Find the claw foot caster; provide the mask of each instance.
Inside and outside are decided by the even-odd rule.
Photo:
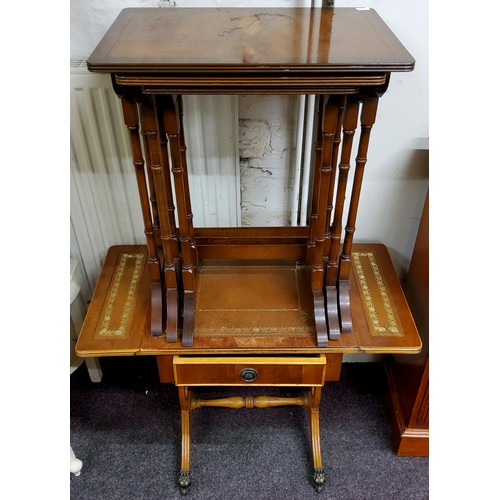
[[[190,479],[190,471],[188,470],[182,470],[180,474],[179,482],[180,490],[183,495],[187,494],[189,490],[191,482]]]
[[[314,471],[313,479],[315,488],[318,493],[320,493],[323,489],[325,481],[325,474],[323,469],[321,468],[315,468]]]

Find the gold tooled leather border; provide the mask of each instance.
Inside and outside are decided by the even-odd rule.
[[[396,309],[388,292],[378,266],[373,252],[352,252],[352,259],[354,266],[354,273],[366,315],[370,333],[373,336],[389,336],[400,337],[405,335]],[[369,282],[376,282],[376,290],[369,286]],[[363,266],[362,259],[367,259],[369,267]],[[367,276],[369,270],[372,276]]]
[[[271,337],[276,336],[309,337],[314,334],[314,329],[310,327],[259,327],[237,328],[221,326],[220,328],[198,328],[195,334],[201,337],[219,337],[223,338],[236,336],[237,337]]]
[[[127,327],[132,317],[136,302],[136,291],[140,280],[143,263],[144,254],[139,254],[121,253],[106,301],[106,305],[105,310],[100,327],[97,331],[97,335],[101,337],[119,337],[123,338],[128,336]],[[116,320],[117,316],[115,308],[115,304],[119,293],[123,296],[123,288],[126,287],[127,291],[126,298],[122,308],[117,327],[111,325],[116,325]],[[125,270],[132,264],[132,274],[128,283],[124,281]]]

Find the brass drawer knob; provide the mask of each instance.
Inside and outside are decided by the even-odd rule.
[[[245,368],[240,371],[240,376],[243,381],[247,382],[251,382],[255,381],[258,375],[258,371],[252,368]]]

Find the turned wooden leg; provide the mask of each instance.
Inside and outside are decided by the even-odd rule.
[[[178,256],[177,242],[175,232],[175,222],[173,222],[173,205],[170,181],[168,154],[165,130],[155,102],[149,96],[143,96],[141,111],[141,118],[145,135],[148,139],[150,163],[150,168],[153,175],[157,202],[157,209],[160,222],[160,235],[163,254],[163,271],[165,287],[164,296],[166,307],[166,337],[168,342],[177,342],[178,296],[178,284],[175,260]]]
[[[296,397],[254,396],[239,396],[205,400],[199,399],[186,387],[178,389],[181,408],[182,436],[182,450],[181,473],[179,483],[182,493],[186,494],[190,484],[190,456],[191,426],[191,411],[203,407],[219,407],[236,409],[247,408],[267,408],[294,405],[309,408],[309,418],[313,463],[313,480],[315,489],[318,493],[322,491],[325,481],[325,475],[323,469],[320,444],[320,434],[319,407],[321,395],[321,387],[313,387],[301,396]]]
[[[181,387],[179,390],[179,398],[181,410],[181,426],[182,440],[181,463],[179,482],[180,489],[182,494],[186,494],[188,492],[190,485],[190,456],[191,434],[191,393],[188,387]]]
[[[321,387],[315,387],[310,390],[309,414],[310,420],[310,427],[313,461],[313,479],[315,488],[318,493],[322,491],[325,481],[325,477],[322,462],[320,443],[320,431],[319,410],[319,406],[321,394]]]
[[[196,269],[197,265],[189,191],[188,174],[185,163],[184,146],[182,134],[182,125],[179,100],[178,96],[156,96],[157,104],[161,110],[161,118],[169,140],[176,198],[179,222],[179,239],[182,250],[182,283],[184,291],[183,311],[182,346],[193,346],[194,324],[194,298],[196,283]]]
[[[323,124],[324,102],[324,96],[320,96],[318,112],[318,128],[317,133],[313,183],[313,195],[311,201],[311,208],[309,218],[310,231],[309,238],[307,245],[307,255],[306,259],[308,263],[312,264],[313,268],[312,286],[313,299],[314,305],[314,315],[317,343],[318,347],[326,347],[328,344],[328,333],[325,312],[325,305],[321,281],[316,275],[318,270],[321,274],[321,265],[317,265],[314,260],[316,256],[315,251],[315,244],[316,232],[318,224],[318,203],[321,184],[320,182],[321,162],[323,150]]]
[[[348,174],[350,167],[350,160],[353,140],[358,121],[359,103],[355,100],[346,99],[343,121],[343,137],[338,174],[337,189],[334,208],[334,215],[332,224],[330,230],[330,245],[326,270],[326,290],[329,327],[329,335],[331,340],[337,340],[340,336],[340,323],[342,316],[339,321],[340,307],[338,296],[340,292],[338,285],[339,266],[338,261],[342,228],[342,222],[344,205],[348,180]],[[348,331],[343,328],[342,331]]]
[[[155,230],[151,213],[151,208],[148,197],[148,187],[146,179],[145,165],[142,153],[142,149],[139,131],[139,118],[136,99],[130,92],[126,92],[115,86],[115,91],[121,100],[123,112],[124,120],[129,132],[133,158],[144,224],[144,231],[148,248],[148,269],[150,274],[151,284],[151,334],[154,336],[161,336],[163,332],[163,327],[162,323],[163,317],[162,292],[160,266],[160,261],[157,249],[157,243],[155,239]]]
[[[330,226],[333,207],[333,199],[336,182],[335,167],[337,163],[342,130],[342,120],[345,104],[344,100],[339,102],[337,124],[333,141],[332,172],[330,176],[330,184],[329,188],[325,234],[324,256],[328,258],[331,243]],[[332,265],[327,261],[325,277],[325,298],[329,337],[330,340],[338,340],[340,337],[340,328],[337,298],[337,291],[336,286],[331,286],[331,284],[336,282],[336,277],[332,280],[331,276],[332,272],[329,268]]]
[[[186,213],[188,224],[188,230],[190,238],[190,243],[192,256],[191,258],[196,271],[197,263],[197,252],[194,233],[193,217],[191,205],[191,201],[188,178],[187,175],[187,162],[186,149],[187,151],[185,140],[183,115],[184,117],[183,108],[183,101],[181,95],[178,98],[178,112],[180,128],[179,133],[179,144],[181,160],[183,165],[183,170],[186,174],[183,176],[184,184],[184,190],[186,194]]]
[[[149,196],[152,218],[154,238],[158,250],[161,250],[160,227],[160,222],[158,208],[158,203],[151,162],[151,146],[150,142],[151,136],[154,132],[151,127],[150,112],[151,110],[149,104],[143,95],[138,96],[138,105],[140,124],[145,161],[145,171],[147,176],[149,192]]]
[[[317,204],[313,204],[311,211],[310,234],[308,246],[308,253],[312,266],[312,286],[317,337],[317,345],[325,348],[328,344],[328,330],[326,320],[326,308],[324,292],[324,284],[325,272],[323,259],[325,236],[327,209],[329,202],[330,183],[335,135],[337,126],[339,104],[338,99],[331,96],[322,96],[320,103],[317,146],[314,179],[314,193]]]
[[[361,128],[354,178],[348,215],[345,230],[345,234],[342,252],[340,259],[338,278],[339,302],[339,309],[341,324],[341,328],[343,332],[351,332],[352,328],[352,320],[350,312],[349,281],[348,283],[351,264],[351,250],[361,190],[364,169],[367,159],[367,154],[371,129],[375,121],[378,102],[377,96],[362,97]]]

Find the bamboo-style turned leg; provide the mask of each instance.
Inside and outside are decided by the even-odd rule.
[[[179,141],[180,155],[185,175],[183,176],[184,184],[184,190],[187,195],[186,202],[186,217],[187,217],[191,251],[192,256],[191,258],[194,264],[196,273],[197,259],[197,253],[194,232],[193,217],[191,205],[191,200],[187,172],[187,168],[186,145],[185,141],[183,117],[184,116],[183,109],[183,104],[182,97],[178,96],[178,112],[180,128],[179,135]]]
[[[317,121],[317,125],[313,173],[313,182],[311,202],[311,206],[309,216],[309,236],[307,246],[306,260],[309,264],[313,264],[315,239],[318,215],[318,203],[320,187],[320,177],[321,161],[323,146],[323,137],[322,133],[324,106],[324,96],[320,95],[318,98]]]
[[[330,246],[330,229],[331,217],[333,209],[333,199],[335,188],[336,173],[335,169],[338,159],[339,146],[341,141],[342,120],[344,109],[344,100],[339,98],[337,125],[333,142],[333,152],[332,165],[333,169],[330,176],[330,180],[326,218],[324,253],[324,257],[328,258],[328,254]],[[335,287],[329,287],[328,274],[328,265],[325,280],[325,298],[329,337],[330,340],[338,340],[340,337],[340,327],[338,311],[337,291]]]
[[[250,408],[269,408],[283,406],[300,406],[308,408],[313,464],[313,476],[314,486],[319,493],[323,488],[325,480],[322,462],[320,443],[319,407],[321,395],[321,387],[313,387],[301,396],[296,397],[254,396],[239,396],[215,399],[197,399],[193,392],[187,387],[180,387],[179,392],[179,398],[181,410],[182,443],[181,460],[181,470],[179,484],[182,493],[186,494],[191,484],[190,477],[191,418],[191,411],[202,407],[219,407],[235,409]]]
[[[322,132],[322,143],[323,145],[321,158],[320,185],[318,207],[318,216],[316,230],[313,271],[313,294],[320,295],[316,292],[321,289],[321,297],[323,308],[323,312],[322,317],[326,317],[326,313],[325,292],[324,288],[325,280],[325,271],[323,258],[325,237],[325,231],[327,223],[327,207],[329,202],[329,198],[332,170],[332,164],[334,143],[337,127],[339,103],[337,97],[331,96],[325,98]],[[326,346],[329,339],[326,338],[323,341]],[[336,326],[333,322],[332,327],[335,331]],[[329,322],[327,325],[327,332],[330,327]]]
[[[315,239],[318,220],[318,201],[321,184],[320,179],[321,160],[323,148],[323,137],[322,133],[324,104],[324,96],[320,96],[318,108],[318,121],[315,155],[314,173],[313,182],[313,192],[311,202],[311,207],[309,221],[310,227],[310,231],[307,249],[307,262],[313,265],[315,256],[314,252],[315,244]],[[324,304],[324,299],[322,291],[318,290],[314,290],[314,286],[312,285],[314,319],[318,346],[326,347],[328,343],[327,327]]]
[[[350,160],[353,138],[357,124],[359,106],[358,102],[347,99],[345,105],[345,109],[343,123],[343,136],[340,162],[338,168],[338,175],[337,190],[335,200],[333,221],[330,230],[330,244],[328,260],[326,268],[326,299],[329,321],[333,324],[338,321],[338,317],[341,313],[339,298],[339,291],[337,287],[338,271],[338,259],[342,226],[343,209],[348,178],[348,172],[350,168]],[[341,334],[332,327],[329,331],[331,340],[337,340]],[[344,331],[344,325],[342,325],[342,331]]]
[[[168,198],[172,199],[168,168],[168,155],[162,154],[162,147],[160,141],[163,131],[158,125],[152,98],[144,95],[140,106],[141,127],[146,138],[145,142],[149,149],[149,158],[150,168],[155,189],[157,210],[160,223],[160,238],[163,254],[163,274],[165,286],[165,300],[167,320],[166,325],[166,337],[168,342],[175,342],[177,338],[178,295],[177,284],[177,275],[175,267],[171,233],[175,233],[175,228],[171,228],[171,219],[169,215]]]
[[[333,198],[335,190],[336,178],[336,171],[335,171],[338,159],[339,147],[341,142],[342,124],[343,112],[344,114],[345,99],[338,95],[338,107],[337,124],[333,140],[332,165],[332,171],[330,177],[330,182],[328,194],[328,199],[326,215],[325,240],[324,251],[324,256],[328,257],[330,241],[330,229],[333,207]]]
[[[151,153],[154,170],[158,196],[162,203],[159,207],[161,227],[161,236],[164,255],[164,263],[163,268],[165,288],[166,320],[166,336],[167,342],[177,342],[180,284],[178,268],[178,244],[175,223],[173,197],[170,176],[166,134],[162,118],[161,112],[156,103],[156,99],[152,97],[154,120],[157,132],[156,136],[157,141],[155,153]]]
[[[363,98],[362,110],[360,119],[361,125],[361,131],[358,148],[357,156],[349,209],[342,252],[340,259],[338,278],[339,310],[342,328],[343,331],[350,332],[352,328],[352,320],[350,312],[349,281],[349,276],[351,264],[351,251],[354,232],[365,164],[367,160],[367,154],[371,129],[375,121],[378,101],[378,97],[372,96]]]
[[[317,204],[314,208],[315,218],[311,220],[311,230],[313,243],[312,248],[312,286],[318,346],[324,347],[328,345],[328,331],[325,314],[324,277],[323,250],[325,238],[326,215],[332,166],[333,148],[338,116],[338,99],[332,96],[323,96],[320,102],[319,128],[321,135],[318,139],[317,158],[316,163],[314,187]]]
[[[324,280],[324,270],[323,259],[325,236],[325,230],[327,222],[327,209],[329,200],[330,184],[330,179],[332,171],[332,167],[333,149],[338,117],[338,105],[337,98],[333,96],[325,96],[324,98],[321,128],[321,141],[320,160],[319,167],[315,173],[318,174],[318,184],[319,186],[317,196],[318,201],[317,212],[317,217],[314,229],[314,247],[312,269],[312,277],[313,289],[318,290],[323,288]]]
[[[148,269],[150,274],[151,284],[151,334],[154,336],[161,336],[163,332],[163,327],[162,322],[163,316],[162,293],[160,265],[155,238],[150,204],[148,197],[148,188],[146,180],[139,129],[139,122],[137,106],[136,102],[133,96],[129,93],[122,92],[117,86],[115,90],[121,99],[124,121],[129,131],[131,146],[142,213],[148,250]]]
[[[147,97],[141,95],[138,100],[138,105],[140,125],[141,134],[143,139],[143,146],[145,161],[145,169],[147,176],[149,191],[149,197],[152,216],[152,222],[155,242],[158,249],[161,249],[160,222],[157,199],[156,188],[154,180],[154,175],[151,166],[151,144],[150,146],[151,134],[155,133],[154,121],[151,125],[151,115],[150,108]],[[145,122],[143,116],[143,115],[147,116]]]
[[[179,238],[182,250],[182,278],[184,293],[183,304],[182,346],[193,346],[194,322],[194,304],[196,261],[195,244],[192,238],[193,232],[187,173],[183,151],[183,143],[180,111],[177,96],[164,95],[156,97],[161,104],[163,122],[170,144],[170,148],[179,222]]]
[[[307,262],[314,266],[314,261],[315,255],[314,251],[315,247],[315,242],[318,220],[318,202],[321,185],[320,175],[323,146],[323,126],[324,96],[320,96],[318,108],[318,126],[315,153],[315,158],[313,184],[313,193],[311,201],[311,207],[309,219],[310,231],[307,246]],[[325,347],[328,345],[328,329],[326,320],[324,298],[322,290],[315,290],[312,283],[312,288],[315,326],[318,346]]]

